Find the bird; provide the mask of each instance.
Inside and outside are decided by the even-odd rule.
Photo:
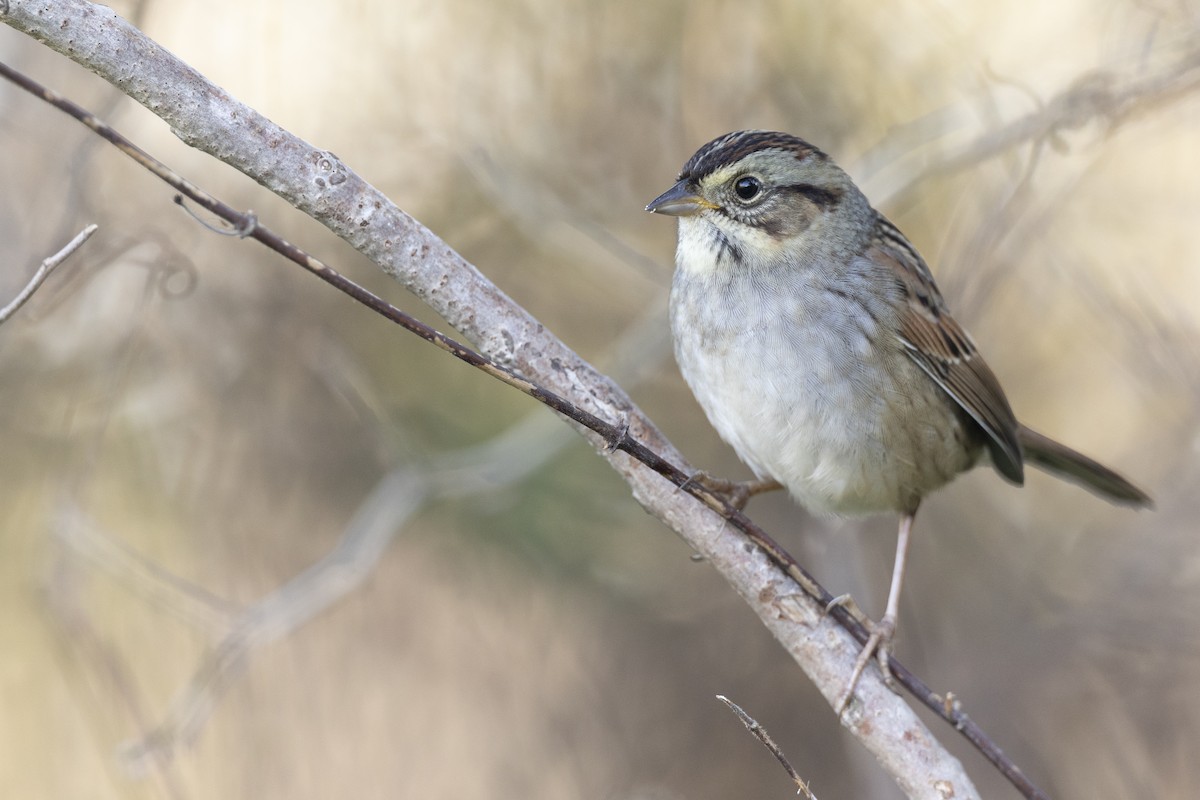
[[[874,624],[836,707],[843,712],[873,655],[890,686],[889,654],[895,633],[909,541],[918,507],[926,496],[980,463],[989,463],[1005,480],[1021,486],[1026,463],[1076,483],[1111,502],[1134,507],[1151,507],[1151,497],[1112,469],[1018,422],[999,382],[968,333],[951,314],[928,266],[904,234],[872,205],[850,177],[826,153],[799,137],[776,131],[748,130],[727,133],[700,147],[685,163],[674,184],[645,207],[647,211],[679,219],[669,311],[676,360],[684,379],[717,432],[756,476],[754,481],[736,482],[700,475],[704,482],[739,507],[755,494],[782,487],[802,506],[819,515],[848,516],[894,513],[900,518],[892,579],[883,616]]]

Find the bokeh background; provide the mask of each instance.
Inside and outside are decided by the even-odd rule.
[[[651,516],[586,444],[531,401],[406,335],[250,242],[210,234],[170,204],[171,191],[67,118],[8,86],[0,86],[0,298],[12,297],[42,259],[90,221],[101,230],[0,333],[0,796],[62,798],[334,797],[601,798],[612,800],[792,796],[788,778],[713,695],[727,694],[765,725],[821,798],[901,797],[734,594]],[[1018,491],[981,469],[933,497],[921,511],[902,611],[898,656],[939,691],[951,691],[1036,782],[1057,798],[1189,796],[1200,781],[1200,556],[1197,436],[1200,360],[1198,13],[1195,2],[589,2],[582,0],[363,2],[154,0],[115,7],[201,72],[291,131],[336,154],[450,243],[585,357],[612,371],[694,464],[733,478],[749,475],[708,426],[670,361],[665,315],[674,225],[641,212],[697,146],[728,129],[756,127],[794,131],[832,153],[927,256],[957,317],[972,331],[1023,420],[1123,470],[1156,495],[1154,513],[1121,511],[1038,474]],[[73,64],[0,26],[0,57],[97,112],[183,174],[423,319],[439,321],[342,243],[234,171],[179,144],[161,122]],[[776,495],[755,500],[750,511],[835,592],[849,591],[878,615],[890,572],[895,520],[816,520]],[[127,747],[162,723],[189,685],[213,688],[206,660],[245,611],[269,618],[238,641],[251,645],[176,747],[132,763]],[[327,581],[291,583],[374,519],[393,535],[376,560],[352,557]],[[1016,794],[949,729],[933,723],[989,798]]]

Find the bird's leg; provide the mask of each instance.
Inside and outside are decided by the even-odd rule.
[[[758,494],[782,488],[781,484],[774,479],[770,478],[740,482],[717,478],[703,471],[699,471],[691,476],[689,481],[697,483],[714,493],[723,496],[728,503],[738,510],[742,510],[751,497]]]
[[[840,715],[849,702],[860,678],[872,656],[876,657],[885,683],[894,690],[894,683],[889,666],[891,643],[896,631],[899,601],[904,575],[909,538],[915,515],[914,511],[903,516],[900,522],[891,585],[884,615],[880,621],[871,627],[870,637],[857,658],[849,683],[839,700],[836,710]]]

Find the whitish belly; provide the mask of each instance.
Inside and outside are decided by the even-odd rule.
[[[943,392],[890,340],[880,340],[895,348],[886,354],[870,344],[877,336],[868,319],[848,324],[802,324],[805,309],[797,308],[772,316],[706,314],[682,302],[678,285],[672,297],[672,324],[675,331],[677,361],[686,380],[716,430],[758,476],[778,479],[802,505],[818,513],[847,514],[914,510],[921,497],[944,484],[978,460],[980,446],[972,425]]]

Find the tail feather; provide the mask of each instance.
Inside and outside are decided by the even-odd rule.
[[[1018,438],[1023,450],[1026,462],[1066,480],[1073,482],[1114,503],[1139,507],[1153,507],[1153,502],[1149,495],[1115,472],[1094,460],[1021,424],[1018,433]]]

